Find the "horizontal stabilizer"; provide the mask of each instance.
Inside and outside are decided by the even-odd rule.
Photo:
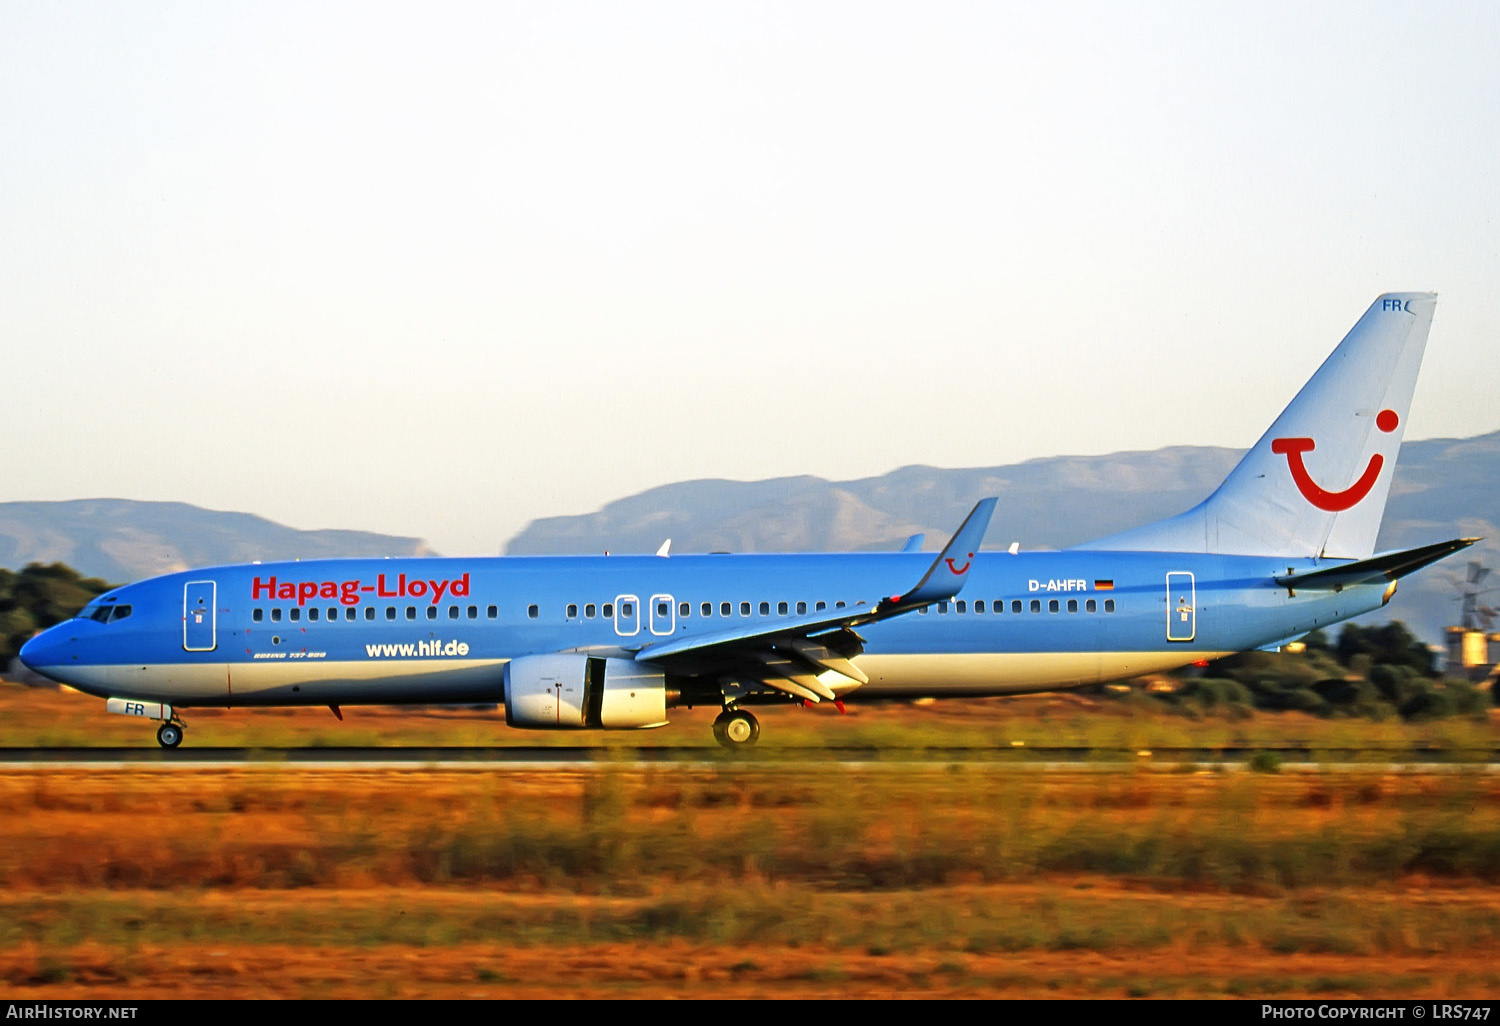
[[[1285,587],[1299,589],[1336,590],[1355,585],[1396,580],[1475,543],[1480,538],[1463,538],[1428,545],[1412,549],[1376,555],[1366,559],[1308,572],[1291,574],[1276,577],[1277,583]]]

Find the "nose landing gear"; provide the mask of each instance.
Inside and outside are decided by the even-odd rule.
[[[160,746],[167,749],[174,749],[179,746],[183,739],[184,733],[184,728],[182,724],[173,722],[164,722],[159,726],[156,737]]]
[[[185,723],[170,704],[110,696],[106,703],[106,712],[158,720],[157,741],[163,748],[172,749],[180,745],[184,737]]]

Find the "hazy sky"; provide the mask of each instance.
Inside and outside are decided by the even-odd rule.
[[[1465,436],[1500,428],[1500,3],[1469,3],[645,3],[84,3],[0,1],[0,500],[123,496],[254,512],[300,528],[347,527],[423,536],[445,554],[494,553],[532,517],[583,512],[650,486],[693,477],[868,476],[913,463],[960,467],[1176,444],[1250,445],[1380,291],[1423,289],[1441,294],[1407,437]]]

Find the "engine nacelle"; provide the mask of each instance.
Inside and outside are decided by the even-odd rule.
[[[512,727],[551,729],[626,729],[664,726],[667,722],[666,711],[667,694],[664,674],[627,659],[589,657],[582,654],[558,654],[521,657],[507,663],[503,674],[506,721]]]

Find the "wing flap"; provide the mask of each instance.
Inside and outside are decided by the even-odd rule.
[[[838,673],[862,684],[870,682],[868,676],[847,658],[814,641],[794,637],[783,643],[786,647],[817,668]]]
[[[769,673],[769,677],[762,677],[763,681],[773,686],[779,686],[781,682],[790,682],[810,692],[812,700],[816,701],[820,699],[835,700],[836,694],[814,675],[808,672],[803,665],[774,650],[758,650],[753,654],[764,666]]]

